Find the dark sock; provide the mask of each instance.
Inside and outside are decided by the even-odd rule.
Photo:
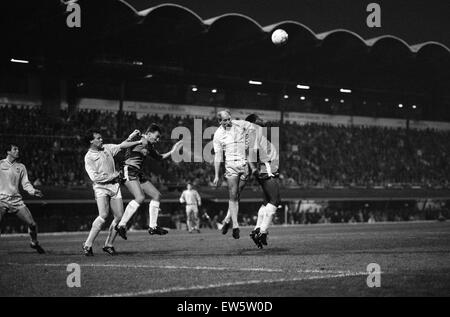
[[[38,242],[37,239],[37,229],[36,225],[32,226],[29,226],[29,232],[31,239],[31,240],[33,243],[37,243]]]

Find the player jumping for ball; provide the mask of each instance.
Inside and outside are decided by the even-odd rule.
[[[278,153],[274,145],[268,141],[262,132],[262,127],[266,124],[255,114],[247,116],[246,120],[252,123],[255,128],[256,133],[251,133],[249,141],[249,163],[253,175],[255,176],[263,191],[263,203],[258,212],[257,222],[255,227],[250,236],[259,249],[263,245],[267,245],[268,228],[272,222],[272,220],[280,203],[280,195],[278,179],[279,175],[278,169],[279,167],[279,158]]]
[[[214,134],[213,143],[215,155],[214,159],[215,177],[213,182],[214,186],[219,186],[219,174],[221,162],[223,161],[223,153],[225,156],[225,177],[228,185],[229,195],[229,205],[227,217],[223,221],[222,233],[226,234],[231,222],[233,227],[232,237],[239,240],[240,234],[238,219],[239,201],[240,193],[244,187],[249,176],[249,170],[246,151],[248,147],[248,132],[252,125],[250,122],[242,120],[232,120],[230,112],[226,110],[218,112],[218,120],[220,125]]]
[[[178,141],[168,153],[161,154],[153,147],[160,141],[161,133],[161,129],[155,124],[151,124],[143,135],[138,134],[138,138],[147,140],[148,145],[137,145],[127,150],[125,156],[124,174],[125,184],[134,197],[128,204],[121,220],[116,229],[122,238],[127,239],[126,232],[127,228],[127,224],[139,207],[144,201],[147,194],[151,199],[149,206],[149,235],[164,235],[169,232],[157,225],[161,195],[155,186],[149,181],[149,177],[142,171],[144,159],[148,156],[160,161],[169,158],[182,145],[182,141]]]
[[[85,169],[93,183],[93,188],[98,209],[99,215],[94,221],[87,239],[83,245],[83,251],[86,256],[94,256],[92,246],[102,227],[105,222],[111,208],[113,212],[114,218],[110,226],[108,236],[103,247],[103,251],[111,255],[117,255],[113,245],[117,233],[114,229],[121,219],[123,212],[123,202],[120,188],[119,175],[115,168],[115,163],[114,158],[121,150],[126,149],[139,144],[146,145],[146,139],[132,142],[125,141],[120,144],[103,144],[103,140],[101,134],[95,130],[90,130],[86,135],[85,140],[89,145],[89,149],[85,156]],[[129,136],[129,140],[140,132],[136,130]]]
[[[19,191],[19,185],[32,196],[43,197],[43,195],[41,191],[33,187],[28,178],[26,167],[22,164],[18,162],[19,156],[19,147],[13,144],[9,144],[6,149],[7,157],[0,161],[0,224],[4,214],[9,213],[14,214],[28,226],[28,231],[31,239],[30,246],[41,254],[46,253],[37,240],[37,226],[30,211],[24,203],[21,195]]]

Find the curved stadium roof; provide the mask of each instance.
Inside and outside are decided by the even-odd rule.
[[[450,62],[450,50],[445,44],[429,41],[411,45],[395,35],[385,35],[365,40],[357,33],[344,29],[335,29],[317,34],[307,26],[297,21],[281,21],[270,25],[262,26],[251,17],[238,13],[229,13],[205,19],[184,6],[168,3],[155,6],[138,12],[124,0],[77,0],[82,9],[82,27],[76,30],[64,27],[67,16],[66,7],[60,0],[49,0],[44,2],[27,2],[26,7],[15,1],[5,12],[0,31],[0,38],[8,44],[0,54],[11,56],[30,55],[49,56],[53,58],[73,57],[93,58],[115,56],[146,59],[157,64],[180,64],[185,69],[198,71],[231,72],[266,77],[288,74],[289,79],[299,79],[317,78],[317,70],[327,71],[331,77],[358,75],[362,65],[377,65],[369,72],[362,72],[366,76],[376,76],[395,66],[393,81],[403,76],[408,79],[411,69],[423,70],[432,67],[425,74],[447,79]],[[270,35],[276,28],[284,28],[289,34],[288,44],[277,48],[270,41]],[[351,78],[348,83],[361,82],[360,78]]]

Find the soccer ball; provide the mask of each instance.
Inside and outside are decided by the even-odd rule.
[[[276,29],[272,34],[271,38],[272,42],[276,45],[281,45],[286,43],[288,39],[288,33],[282,29]]]

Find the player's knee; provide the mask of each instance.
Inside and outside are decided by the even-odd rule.
[[[146,197],[142,194],[138,194],[135,198],[134,200],[139,204],[142,204],[144,202],[145,198]]]
[[[278,207],[281,203],[281,201],[277,199],[273,198],[274,199],[270,199],[269,203],[274,206]]]
[[[108,216],[108,212],[106,211],[102,211],[100,212],[99,213],[99,217],[103,219],[104,220],[106,220]]]
[[[162,194],[158,191],[157,191],[152,199],[152,200],[157,201],[159,202],[162,198]]]
[[[237,201],[239,198],[239,194],[237,190],[235,189],[230,189],[229,192],[229,196],[230,200],[235,201]]]

